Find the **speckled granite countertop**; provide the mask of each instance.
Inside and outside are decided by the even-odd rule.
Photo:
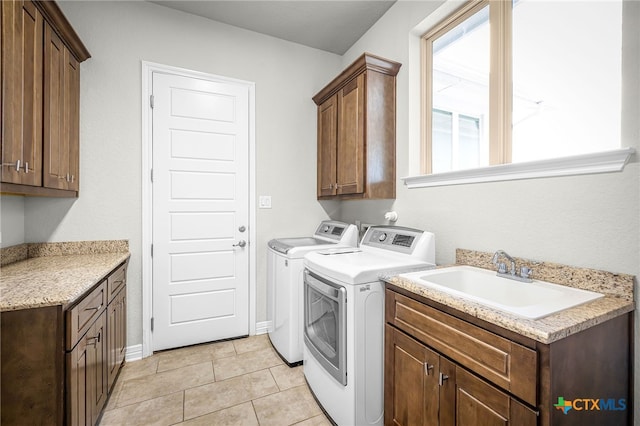
[[[634,276],[582,268],[577,268],[544,262],[535,262],[524,259],[516,259],[518,265],[528,265],[535,271],[533,278],[555,283],[604,293],[606,297],[536,320],[529,320],[487,307],[477,303],[436,290],[417,285],[413,281],[396,276],[382,277],[386,282],[483,320],[543,343],[548,344],[634,310],[633,294]],[[458,249],[456,253],[456,264],[460,264],[492,269],[490,261],[492,254]]]
[[[3,263],[0,273],[0,311],[7,311],[61,305],[64,309],[93,286],[103,279],[114,269],[129,258],[128,245],[127,241],[102,241],[93,242],[25,244],[8,248],[2,250]],[[5,264],[6,258],[10,258],[14,263]]]

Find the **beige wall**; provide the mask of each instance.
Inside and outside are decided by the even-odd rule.
[[[624,3],[623,32],[623,90],[622,147],[633,147],[637,151],[622,173],[463,185],[409,190],[398,180],[396,201],[344,202],[337,218],[349,221],[361,220],[372,223],[384,223],[383,213],[391,208],[398,212],[400,225],[430,230],[436,234],[436,260],[438,264],[454,263],[456,247],[492,252],[500,248],[515,256],[636,275],[640,276],[640,184],[638,154],[640,141],[640,2],[628,1]],[[400,2],[395,4],[344,56],[343,66],[351,62],[364,50],[401,62],[403,66],[398,76],[397,151],[397,177],[408,176],[410,163],[418,150],[407,142],[414,137],[416,130],[410,105],[418,90],[412,79],[418,58],[409,46],[416,45],[410,31],[438,5],[428,2]],[[635,395],[640,395],[640,349],[637,345],[640,322],[636,317]],[[640,419],[640,404],[635,404],[635,418]]]
[[[16,196],[2,196],[0,199],[0,218],[1,225],[0,230],[1,234],[0,247],[7,247],[24,243],[25,242],[24,211],[24,197]]]
[[[340,70],[340,57],[335,55],[179,12],[147,2],[61,2],[61,7],[93,56],[81,66],[81,179],[80,196],[77,200],[34,198],[24,200],[24,237],[26,242],[107,239],[129,239],[132,255],[129,273],[128,346],[142,343],[141,236],[142,229],[141,160],[141,60],[256,82],[256,154],[257,158],[256,195],[272,195],[273,209],[257,211],[257,264],[257,322],[266,320],[265,288],[266,264],[266,241],[275,237],[306,235],[312,232],[319,221],[329,216],[315,200],[316,112],[311,97]],[[19,214],[12,221],[15,225],[19,220]]]

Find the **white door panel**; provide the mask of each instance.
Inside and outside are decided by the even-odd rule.
[[[248,247],[233,246],[240,240],[248,240],[248,154],[249,136],[248,87],[240,84],[225,83],[154,72],[153,79],[154,108],[153,113],[153,316],[154,320],[153,341],[154,350],[158,350],[245,335],[249,332],[249,298]]]
[[[235,157],[235,146],[236,140],[234,135],[199,131],[173,130],[171,133],[171,154],[174,159],[182,158],[187,159],[217,160],[222,161],[233,161]]]
[[[170,214],[171,218],[171,240],[175,242],[180,241],[191,241],[215,239],[234,239],[235,219],[234,212],[205,212],[174,212]]]

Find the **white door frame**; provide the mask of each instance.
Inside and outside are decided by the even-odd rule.
[[[152,233],[152,190],[151,179],[152,157],[152,123],[150,111],[150,97],[152,93],[152,73],[157,72],[226,83],[233,83],[247,86],[249,94],[249,234],[249,334],[253,336],[256,332],[256,256],[255,171],[255,83],[151,62],[141,61],[142,67],[142,96],[141,101],[142,119],[142,250],[142,358],[150,356],[153,352],[151,325],[153,303],[152,292],[152,260],[151,255]]]

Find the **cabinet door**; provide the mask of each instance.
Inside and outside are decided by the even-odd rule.
[[[88,373],[91,368],[90,354],[87,350],[89,345],[86,339],[82,338],[73,350],[67,354],[67,397],[66,399],[68,408],[67,413],[68,420],[67,423],[72,426],[90,424],[91,420],[91,408],[87,405],[90,400],[88,396],[90,390],[95,387],[90,382],[91,374]]]
[[[318,146],[317,193],[318,197],[336,195],[336,185],[337,181],[336,172],[337,117],[338,117],[337,99],[337,95],[334,95],[322,104],[318,106],[318,130]]]
[[[108,389],[112,388],[125,356],[126,342],[126,288],[123,288],[116,296],[108,306],[108,323],[107,327],[108,333],[107,343],[108,349]]]
[[[95,387],[91,393],[93,397],[91,401],[91,424],[96,424],[99,415],[106,401],[107,397],[108,374],[107,367],[107,350],[106,309],[92,327],[87,334],[87,340],[96,342],[94,344],[90,344],[89,348],[92,362],[90,372],[92,376],[91,381]]]
[[[2,87],[2,182],[38,186],[42,184],[42,71],[43,49],[42,41],[43,27],[43,17],[31,1],[1,1],[2,25],[1,61]]]
[[[64,51],[64,71],[63,112],[63,139],[67,140],[65,146],[66,152],[60,156],[67,160],[69,177],[67,184],[67,190],[78,191],[79,187],[79,107],[80,85],[79,63],[65,46]]]
[[[68,378],[67,384],[68,423],[72,425],[94,425],[105,403],[107,394],[106,341],[106,311],[104,311],[70,353],[67,354]]]
[[[365,76],[363,72],[338,92],[338,131],[337,154],[337,194],[358,194],[364,192],[364,182],[365,118]]]
[[[441,412],[440,421],[442,425],[456,425],[463,426],[473,424],[488,426],[503,426],[507,425],[528,426],[536,425],[537,421],[536,414],[531,410],[508,395],[448,360],[441,358],[441,368],[444,374],[449,373],[449,378],[444,381],[441,391]]]
[[[390,326],[386,325],[386,330],[385,397],[385,425],[404,425],[408,426],[419,425],[439,425],[439,395],[438,374],[440,370],[440,357],[434,352]]]
[[[78,190],[79,116],[79,63],[49,25],[45,23],[44,40],[45,38],[44,58],[44,187],[69,190]]]

